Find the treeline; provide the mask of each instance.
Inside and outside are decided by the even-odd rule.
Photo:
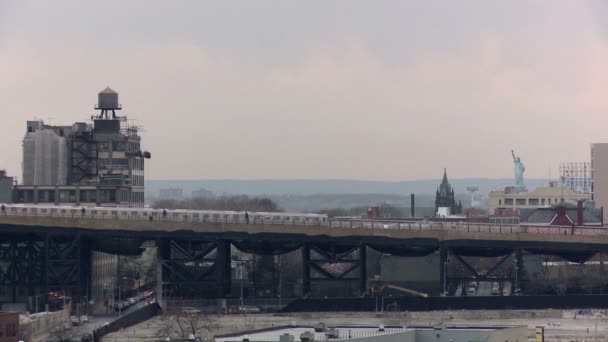
[[[362,218],[367,217],[368,206],[356,206],[348,209],[342,208],[334,208],[321,210],[321,213],[326,214],[330,217],[360,217]],[[407,217],[410,213],[410,208],[404,208],[398,207],[388,204],[380,204],[379,209],[380,217],[389,218]]]
[[[270,199],[262,197],[251,197],[244,195],[238,196],[225,196],[206,198],[195,198],[180,200],[159,200],[153,203],[153,208],[160,209],[181,209],[204,210],[248,211],[271,212],[277,212],[282,211],[276,203]]]

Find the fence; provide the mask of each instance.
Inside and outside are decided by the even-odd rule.
[[[166,301],[167,305],[166,312],[177,313],[187,310],[198,310],[203,313],[239,313],[276,312],[280,311],[285,307],[297,299],[293,298],[242,298],[232,298],[228,299],[171,299]]]
[[[565,309],[588,308],[608,308],[608,295],[578,295],[548,296],[505,296],[483,297],[400,297],[396,298],[384,297],[383,304],[379,307],[377,298],[354,298],[300,299],[293,302],[281,311],[286,312],[329,312],[352,311],[372,311],[390,308],[400,311],[424,311],[447,310],[495,310],[518,309]]]

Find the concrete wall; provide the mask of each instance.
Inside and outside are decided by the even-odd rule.
[[[591,144],[591,157],[593,188],[593,198],[596,203],[596,207],[604,207],[604,215],[608,209],[608,143]]]
[[[412,224],[411,230],[406,224],[399,229],[342,228],[322,226],[245,224],[227,223],[204,223],[167,221],[91,219],[89,218],[35,217],[5,216],[0,215],[0,225],[6,224],[20,226],[24,229],[45,227],[76,228],[95,230],[136,231],[152,233],[157,232],[180,232],[205,233],[292,234],[297,235],[350,238],[360,236],[367,236],[371,242],[375,238],[393,238],[397,239],[412,238],[430,238],[442,241],[455,240],[517,241],[522,242],[530,241],[550,243],[571,244],[584,243],[598,245],[608,244],[608,235],[573,235],[536,233],[535,228],[522,228],[516,225],[503,227],[490,224],[482,224],[470,226],[465,223],[444,224],[434,223],[433,228],[420,229],[419,225],[431,226],[431,223]]]
[[[442,329],[426,330],[416,330],[416,342],[448,342],[452,341],[457,342],[479,341],[500,342],[527,342],[527,327],[500,328],[495,330],[446,329],[443,325]]]
[[[491,333],[489,342],[528,342],[528,329],[525,325],[520,327],[515,327],[503,329],[496,330]]]
[[[417,342],[421,341],[416,339],[416,331],[410,331],[399,333],[383,335],[375,335],[372,337],[361,338],[357,338],[349,339],[349,341],[360,342]]]

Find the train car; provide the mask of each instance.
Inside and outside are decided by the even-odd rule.
[[[294,225],[329,225],[328,215],[278,212],[256,212],[234,211],[200,210],[172,209],[136,208],[118,207],[88,207],[61,205],[15,204],[3,204],[4,209],[0,214],[15,216],[41,216],[96,219],[129,220],[148,220],[152,221],[159,220],[181,222],[204,223],[245,224],[271,224]]]

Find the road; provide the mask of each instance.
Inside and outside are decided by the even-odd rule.
[[[73,326],[69,333],[73,340],[79,340],[84,334],[88,333],[92,333],[94,329],[101,326],[106,323],[111,321],[117,317],[117,313],[112,315],[108,315],[88,316],[89,322],[78,325]]]

